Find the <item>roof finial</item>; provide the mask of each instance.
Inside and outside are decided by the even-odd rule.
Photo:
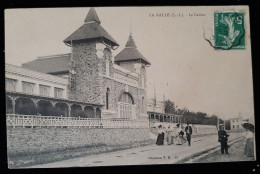
[[[130,21],[130,34],[127,42],[125,46],[126,47],[127,47],[134,48],[132,47],[136,48],[137,48],[137,47],[134,40],[132,36],[132,18]]]
[[[132,19],[131,17],[130,24],[130,35],[132,35]]]
[[[156,94],[155,81],[154,82],[154,105],[156,108]]]

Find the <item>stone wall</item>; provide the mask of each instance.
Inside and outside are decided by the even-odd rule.
[[[109,110],[118,111],[117,101],[118,102],[120,98],[120,97],[123,92],[127,92],[131,94],[134,100],[134,105],[135,103],[136,107],[137,118],[141,116],[143,113],[143,116],[146,112],[146,91],[143,89],[138,88],[128,85],[128,90],[126,90],[126,85],[117,81],[115,81],[112,79],[111,79],[104,77],[103,84],[103,91],[106,91],[108,87],[110,89],[109,100]],[[144,97],[144,109],[142,113],[141,110],[142,112],[141,108],[142,97]],[[104,94],[103,100],[105,103],[105,96]]]
[[[103,84],[104,89],[103,89],[106,93],[108,87],[110,91],[109,94],[108,100],[109,104],[109,108],[108,109],[113,111],[117,111],[117,106],[118,98],[116,97],[117,95],[117,91],[119,88],[120,92],[124,87],[124,85],[119,86],[115,85],[114,81],[115,80],[111,79],[104,77]],[[105,102],[106,98],[104,95],[103,101]]]
[[[75,86],[70,92],[69,99],[75,100],[78,101],[92,103],[101,104],[102,98],[103,93],[99,90],[102,88],[100,88],[102,81],[99,70],[101,69],[100,64],[102,64],[100,59],[97,57],[96,52],[96,41],[82,42],[77,41],[79,42],[73,42],[72,55],[71,65],[71,69],[74,69],[76,73],[74,78],[73,79]]]
[[[113,79],[114,77],[114,69],[111,50],[106,47],[103,51],[103,57],[97,58],[96,40],[88,41],[74,41],[72,45],[72,51],[71,70],[75,71],[74,75],[70,74],[70,79],[72,83],[69,93],[69,99],[89,103],[106,105],[106,94],[108,87],[110,92],[109,95],[109,110],[117,112],[118,110],[118,102],[122,93],[124,92],[128,92],[132,95],[136,109],[136,118],[147,116],[146,111],[146,92],[143,88],[139,88],[128,85],[126,90],[126,84],[120,82]],[[107,65],[106,61],[109,60],[109,77],[107,77],[106,70]],[[144,68],[142,68],[141,75],[146,79],[146,73]],[[106,109],[104,106],[102,109]]]
[[[21,128],[7,128],[7,139],[8,155],[13,156],[19,156],[37,154],[53,152],[62,151],[66,151],[66,149],[85,147],[93,147],[102,145],[109,146],[117,146],[131,144],[131,143],[144,141],[150,139],[149,129],[99,129],[77,128]]]

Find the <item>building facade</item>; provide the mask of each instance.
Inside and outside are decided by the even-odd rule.
[[[22,67],[6,64],[6,79],[7,109],[8,113],[22,114],[35,115],[33,114],[44,115],[59,115],[71,117],[101,118],[106,119],[114,119],[116,118],[134,120],[139,119],[148,119],[147,107],[146,83],[147,79],[146,70],[151,64],[138,50],[131,32],[124,49],[117,55],[113,58],[112,53],[119,45],[108,33],[101,25],[101,23],[94,8],[91,8],[82,26],[63,41],[67,46],[71,47],[71,53],[59,55],[40,57],[32,61],[23,64]]]
[[[230,128],[231,130],[238,129],[243,129],[242,124],[243,123],[242,118],[233,118],[231,119],[230,120]]]
[[[165,127],[170,124],[176,126],[176,124],[180,123],[180,124],[184,123],[184,120],[182,115],[173,114],[165,113],[165,105],[164,101],[159,101],[153,98],[154,99],[148,99],[147,102],[147,110],[150,126],[150,127],[154,127],[156,124],[154,123],[157,123],[164,126]]]

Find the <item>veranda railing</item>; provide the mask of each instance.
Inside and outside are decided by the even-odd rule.
[[[118,119],[108,119],[90,118],[70,117],[48,116],[29,115],[7,114],[6,117],[6,122],[7,126],[14,127],[24,127],[22,128],[31,127],[78,127],[99,128],[149,128],[149,124],[148,120],[140,120]]]

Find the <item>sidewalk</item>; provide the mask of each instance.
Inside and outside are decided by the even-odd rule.
[[[101,154],[88,156],[66,160],[46,164],[31,166],[27,168],[51,168],[60,167],[58,168],[67,167],[74,167],[97,166],[105,166],[128,165],[135,165],[158,164],[173,164],[185,158],[201,151],[219,146],[219,144],[217,141],[217,135],[207,135],[207,136],[192,138],[191,146],[188,146],[186,142],[184,145],[166,145],[162,146],[152,145],[130,149],[108,153]],[[230,140],[235,139],[242,136],[243,134],[239,133],[230,135]]]

